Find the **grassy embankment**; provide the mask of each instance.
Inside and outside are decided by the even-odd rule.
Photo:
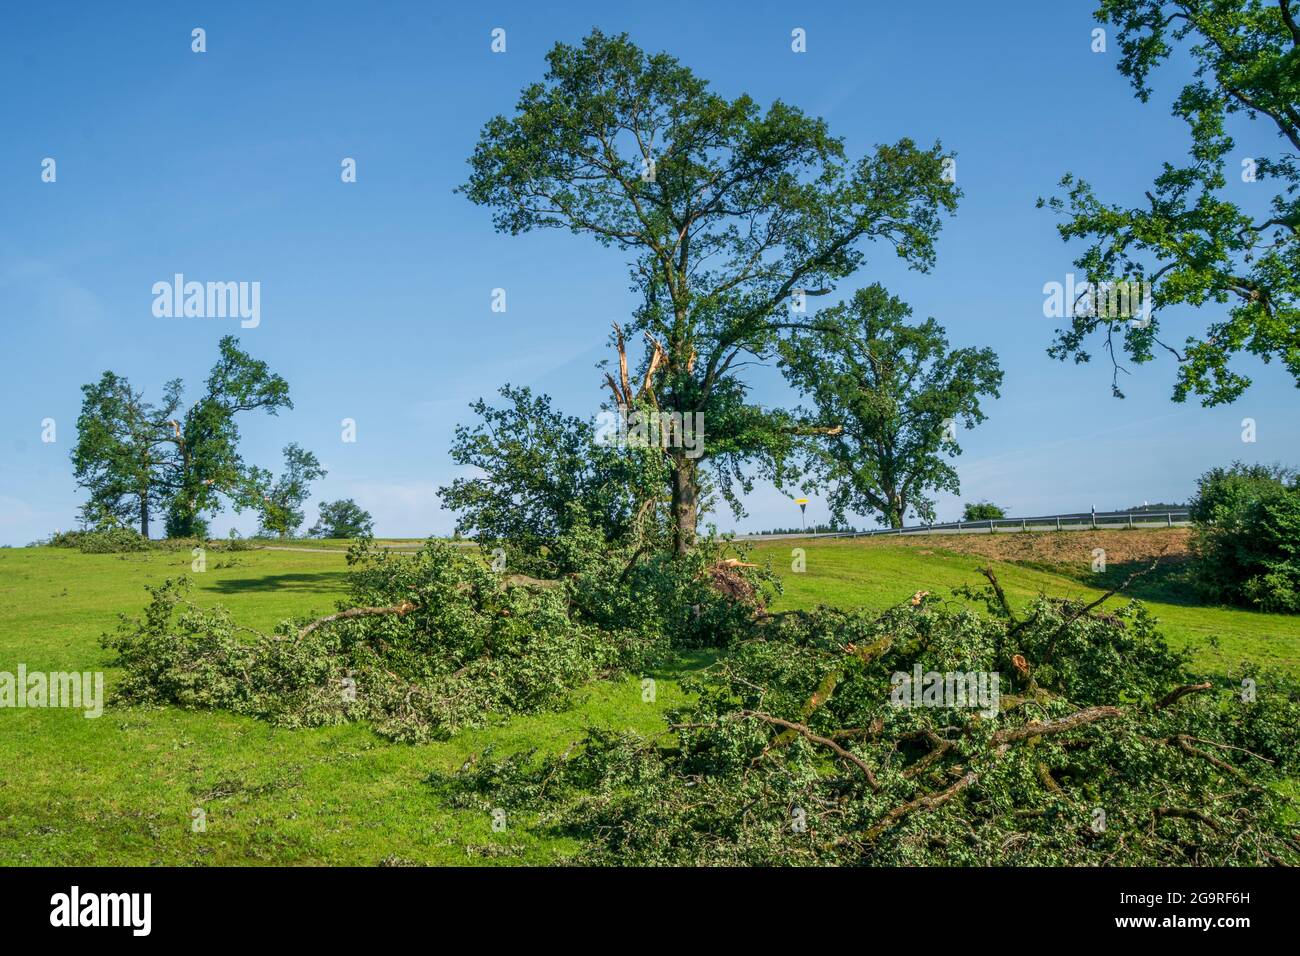
[[[658,731],[662,712],[684,701],[673,670],[659,673],[657,702],[642,703],[638,679],[593,685],[577,694],[565,712],[519,717],[442,742],[416,746],[389,743],[362,726],[289,731],[227,713],[109,705],[99,720],[66,710],[0,710],[0,864],[320,864],[549,862],[573,849],[567,841],[539,838],[520,826],[493,833],[488,815],[445,808],[422,782],[431,769],[452,769],[490,745],[500,753],[529,748],[558,753],[592,725]],[[1020,559],[996,562],[998,574],[1013,603],[1022,605],[1038,593],[1088,598],[1126,569],[1122,559],[1100,578],[1091,575],[1089,535],[1057,534],[1051,548],[1019,544],[939,539],[763,543],[755,552],[783,573],[786,591],[778,607],[836,604],[885,608],[922,589],[945,594],[960,585],[983,583],[976,570],[990,555]],[[99,556],[47,549],[0,549],[0,671],[104,670],[110,694],[119,676],[98,640],[122,612],[139,613],[145,601],[144,586],[190,571],[188,551]],[[341,593],[345,568],[341,543],[324,543],[325,552],[268,550],[209,555],[207,572],[192,576],[197,602],[227,605],[240,623],[267,631],[287,615],[330,612]],[[1178,583],[1176,569],[1143,582],[1137,590],[1163,622],[1172,644],[1193,647],[1203,670],[1219,673],[1243,657],[1300,672],[1300,618],[1196,606]],[[1125,560],[1164,545],[1155,532],[1108,532],[1138,537],[1107,539],[1108,550]],[[807,551],[807,572],[788,573],[792,547]],[[207,832],[192,833],[189,814],[198,806],[207,811]]]

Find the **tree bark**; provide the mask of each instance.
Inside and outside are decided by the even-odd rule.
[[[674,524],[674,546],[677,554],[685,554],[695,546],[698,514],[698,467],[696,461],[687,457],[680,449],[678,454],[673,455],[672,505]]]
[[[140,494],[140,532],[143,538],[149,539],[149,516],[148,493]]]
[[[891,529],[901,529],[903,525],[903,517],[906,506],[898,492],[890,485],[884,489],[888,508],[886,515]]]
[[[300,640],[319,628],[335,621],[384,615],[392,615],[403,616],[412,611],[417,609],[417,605],[408,601],[403,601],[395,605],[380,607],[372,607],[364,606],[350,608],[312,621],[299,630],[296,638]]]

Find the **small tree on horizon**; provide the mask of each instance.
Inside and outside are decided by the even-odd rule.
[[[373,519],[369,512],[362,509],[352,498],[323,502],[319,505],[319,519],[307,532],[308,536],[322,538],[368,538],[373,536]]]
[[[255,467],[249,468],[245,500],[259,511],[260,519],[259,533],[268,532],[285,539],[299,528],[306,518],[301,506],[310,496],[310,483],[326,476],[326,472],[315,455],[293,442],[283,448],[284,470],[278,479],[274,479],[268,470]]]
[[[1007,516],[1006,509],[986,501],[972,503],[965,503],[961,521],[973,521],[1002,519]]]

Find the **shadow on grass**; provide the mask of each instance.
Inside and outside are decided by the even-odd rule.
[[[716,648],[685,650],[675,655],[670,659],[652,665],[647,671],[647,675],[659,680],[675,680],[699,671],[718,660],[726,652]]]
[[[1220,608],[1241,612],[1250,612],[1254,609],[1226,605],[1205,599],[1199,592],[1191,576],[1191,563],[1182,559],[1163,562],[1154,569],[1139,577],[1118,593],[1113,600],[1128,598],[1192,608]],[[1089,587],[1104,591],[1119,587],[1130,575],[1150,567],[1150,561],[1142,560],[1109,564],[1104,572],[1066,571],[1059,567],[1051,569]]]
[[[253,578],[228,578],[215,581],[211,584],[210,589],[221,593],[233,593],[291,591],[323,593],[338,593],[342,588],[346,572],[339,571],[306,572],[274,574]]]

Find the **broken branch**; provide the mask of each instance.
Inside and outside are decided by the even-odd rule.
[[[851,762],[863,772],[870,787],[874,790],[879,790],[879,785],[872,770],[863,760],[844,748],[832,739],[818,735],[805,725],[775,717],[761,712],[744,711],[741,716],[752,717],[799,734],[812,742],[828,747],[839,756]]]
[[[416,609],[416,605],[406,600],[396,605],[381,607],[358,607],[352,608],[319,618],[309,623],[299,630],[297,637],[300,640],[321,627],[340,620],[387,615],[395,615],[400,617]]]

